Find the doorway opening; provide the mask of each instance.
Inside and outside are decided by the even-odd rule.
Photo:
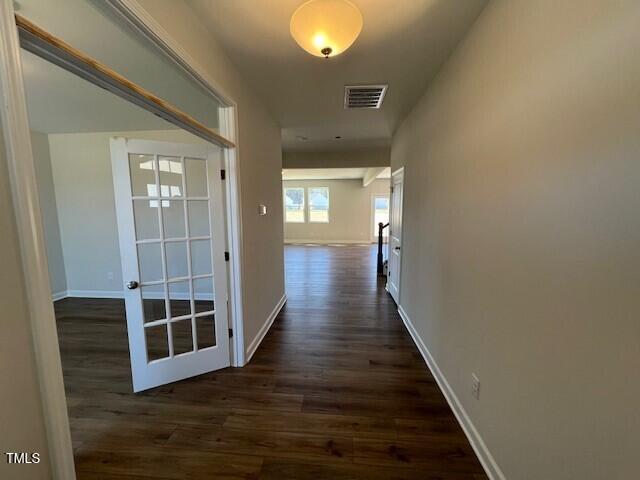
[[[138,81],[139,85],[19,15],[16,20],[23,49],[19,49],[16,32],[8,33],[18,61],[10,75],[20,86],[16,110],[22,109],[26,97],[29,125],[21,144],[35,170],[35,205],[40,207],[47,258],[51,298],[54,302],[59,336],[49,336],[44,350],[60,346],[69,409],[87,403],[91,389],[100,395],[102,412],[110,394],[138,391],[231,365],[231,328],[241,318],[227,316],[228,297],[239,296],[226,253],[237,237],[230,224],[238,224],[232,210],[237,191],[222,182],[227,165],[235,161],[232,142],[220,135],[220,129],[233,133],[233,108],[204,92],[184,71],[148,46],[146,37],[116,18],[105,4],[91,14],[89,4],[83,4],[91,27],[58,22],[74,6],[67,2],[52,9],[37,2],[20,2],[21,11],[69,37],[86,41],[96,57],[114,51],[127,53],[110,59]],[[54,376],[45,375],[45,363],[38,366],[47,394],[43,399],[50,437],[52,461],[58,476],[68,478],[72,471],[64,397],[58,385],[60,357],[46,359],[43,353],[42,360],[50,362]],[[74,28],[97,31],[119,45],[94,45],[86,35],[74,36]],[[163,85],[172,85],[175,105],[149,92],[161,90]],[[19,144],[14,131],[9,143]],[[160,272],[161,276],[153,279],[147,275]]]
[[[285,244],[352,245],[378,243],[377,222],[384,220],[388,217],[388,199],[390,191],[390,172],[388,168],[375,168],[288,168],[283,170],[283,198],[284,236]],[[375,170],[375,176],[368,175],[371,170]]]

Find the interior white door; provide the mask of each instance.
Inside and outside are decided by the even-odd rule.
[[[122,268],[133,386],[135,392],[229,366],[229,338],[227,312],[227,286],[225,273],[223,204],[220,174],[221,164],[221,150],[214,146],[179,144],[123,138],[111,138],[111,156]]]
[[[399,169],[392,174],[391,181],[390,212],[390,218],[388,246],[388,268],[387,289],[397,304],[400,302],[400,285],[401,269],[402,247],[402,218],[403,196],[403,187],[404,169]]]

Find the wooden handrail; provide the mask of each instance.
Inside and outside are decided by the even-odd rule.
[[[15,18],[19,33],[21,46],[27,50],[119,96],[208,141],[212,142],[225,148],[234,148],[235,144],[181,110],[137,84],[131,81],[100,62],[43,29],[20,15],[16,14]]]

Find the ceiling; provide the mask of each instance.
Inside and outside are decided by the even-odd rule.
[[[141,33],[126,22],[103,0],[20,0],[15,2],[18,13],[83,52],[212,128],[218,128],[218,103],[176,64],[152,45]],[[24,74],[31,99],[29,103],[33,117],[41,130],[53,133],[80,131],[104,131],[141,129],[171,128],[167,122],[159,119],[137,107],[126,108],[125,101],[25,52]]]
[[[22,49],[21,52],[30,126],[31,130],[49,134],[60,133],[70,133],[176,129],[174,125],[76,76]]]
[[[468,29],[485,4],[487,0],[351,0],[362,11],[364,22],[362,33],[350,49],[338,56],[328,59],[315,57],[302,50],[289,35],[289,23],[292,13],[304,0],[187,0],[221,44],[230,58],[281,124],[284,150],[335,150],[389,145],[393,131],[420,96],[441,65]],[[343,106],[344,87],[348,84],[389,84],[381,110],[345,110]]]
[[[329,180],[352,179],[364,179],[366,174],[371,169],[367,168],[313,168],[309,169],[282,169],[282,180]],[[389,179],[391,176],[390,166],[382,170],[376,177],[376,179]]]

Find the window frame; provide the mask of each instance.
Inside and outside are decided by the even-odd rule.
[[[283,186],[283,211],[284,223],[298,224],[302,224],[307,223],[307,215],[306,210],[307,210],[306,187],[289,187]],[[287,190],[302,190],[302,209],[300,210],[302,213],[302,221],[288,220],[287,217],[287,206],[286,204]]]
[[[307,199],[308,219],[308,223],[313,223],[326,224],[330,223],[330,188],[327,186],[316,186],[312,187],[306,187]],[[311,215],[311,206],[312,208],[310,197],[310,189],[325,189],[327,193],[327,206],[326,210],[327,214],[327,220],[312,220]]]

